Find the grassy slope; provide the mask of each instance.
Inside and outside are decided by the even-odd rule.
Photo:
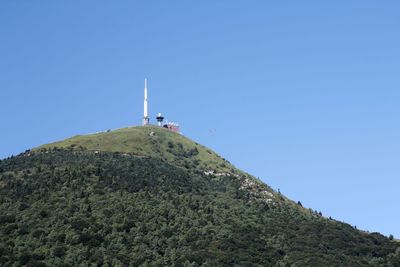
[[[175,165],[181,166],[187,164],[196,164],[200,169],[207,170],[213,170],[217,172],[227,172],[234,173],[238,171],[231,164],[209,149],[181,135],[159,127],[153,126],[139,126],[86,135],[78,135],[68,139],[61,141],[44,145],[38,148],[50,148],[54,147],[61,148],[71,148],[78,149],[82,147],[87,150],[131,153],[136,155],[163,159]],[[191,159],[190,163],[186,159],[190,153]]]

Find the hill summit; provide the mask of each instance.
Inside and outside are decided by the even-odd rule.
[[[49,144],[40,147],[37,149],[58,148],[73,150],[82,150],[124,153],[137,156],[155,158],[167,161],[172,164],[180,166],[184,166],[188,164],[195,164],[198,169],[208,169],[221,172],[228,172],[235,171],[235,168],[225,160],[211,150],[191,140],[180,134],[173,132],[161,127],[147,125],[147,126],[132,127],[86,135],[79,135],[62,141]]]
[[[400,244],[378,233],[368,233],[360,231],[347,224],[327,218],[288,199],[254,177],[237,169],[227,161],[209,149],[179,134],[154,126],[127,128],[71,138],[39,147],[0,161],[0,266],[24,265],[29,266],[268,266],[400,266]]]

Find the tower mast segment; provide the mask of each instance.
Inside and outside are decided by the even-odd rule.
[[[144,94],[144,113],[143,122],[143,126],[149,124],[148,108],[147,91],[147,79],[145,79]]]

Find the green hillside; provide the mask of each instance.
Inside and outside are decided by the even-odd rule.
[[[201,145],[194,142],[180,134],[172,132],[164,128],[153,126],[146,126],[142,127],[132,127],[86,135],[80,135],[58,142],[48,144],[40,147],[39,149],[46,148],[54,148],[54,147],[67,149],[78,150],[102,151],[128,153],[134,155],[163,159],[175,165],[184,166],[188,166],[211,171],[220,172],[235,172],[236,170],[231,164],[209,149]]]
[[[152,126],[130,128],[84,136],[78,136],[34,149],[17,156],[0,161],[0,266],[400,266],[400,244],[378,233],[364,233],[347,224],[323,217],[319,214],[289,200],[248,174],[239,171],[212,151],[180,135]]]

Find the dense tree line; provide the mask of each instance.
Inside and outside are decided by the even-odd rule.
[[[0,266],[22,265],[33,266],[73,266],[81,264],[85,266],[400,266],[399,244],[377,233],[369,234],[361,232],[346,224],[324,218],[282,198],[280,202],[270,203],[252,200],[240,187],[240,178],[232,176],[220,176],[206,175],[196,170],[177,167],[158,159],[136,157],[120,153],[58,150],[50,150],[43,152],[30,152],[0,161]]]

